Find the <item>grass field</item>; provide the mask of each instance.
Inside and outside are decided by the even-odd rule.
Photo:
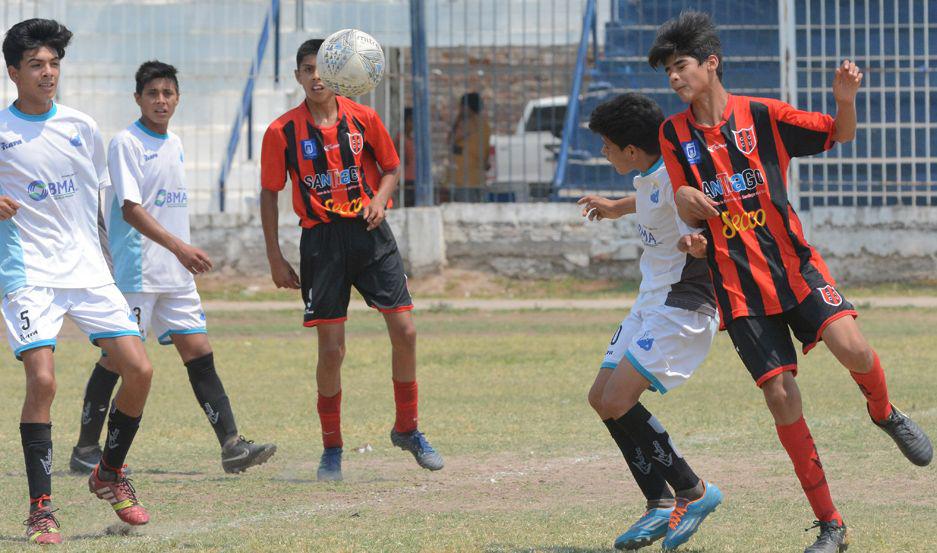
[[[610,438],[584,399],[621,311],[416,312],[420,339],[421,427],[446,458],[448,467],[435,474],[418,469],[410,455],[390,447],[388,435],[393,419],[388,342],[380,317],[356,312],[350,321],[344,383],[345,483],[319,484],[314,479],[320,447],[314,385],[314,334],[298,325],[299,312],[209,313],[209,324],[217,361],[243,433],[249,438],[277,442],[280,451],[268,464],[236,477],[222,473],[215,438],[192,396],[183,367],[171,348],[149,346],[157,373],[140,434],[128,460],[134,469],[134,482],[153,522],[132,536],[106,536],[105,531],[117,520],[107,505],[88,494],[85,479],[67,474],[68,455],[77,435],[83,385],[97,354],[73,328],[65,330],[57,351],[58,395],[54,410],[55,467],[54,493],[69,551],[533,551],[578,553],[609,550],[613,540],[641,511],[643,502]],[[803,532],[813,518],[761,399],[723,332],[701,371],[690,383],[663,398],[647,396],[646,403],[668,427],[678,446],[702,476],[719,484],[727,499],[683,552],[800,552],[816,534]],[[799,378],[810,423],[837,503],[852,530],[852,551],[884,553],[937,551],[937,469],[911,467],[882,432],[871,425],[853,382],[822,347],[809,356]],[[934,344],[937,310],[867,310],[860,321],[886,364],[893,399],[937,438],[937,349]],[[0,551],[25,548],[21,522],[25,518],[26,486],[17,424],[24,386],[21,366],[6,352],[0,359],[0,384],[7,398],[0,404],[0,498]],[[370,443],[372,452],[356,452]]]

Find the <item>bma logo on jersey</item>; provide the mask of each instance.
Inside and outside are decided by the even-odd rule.
[[[56,199],[63,199],[74,195],[78,191],[73,178],[67,177],[61,181],[51,181],[47,183],[37,180],[30,183],[27,187],[26,191],[30,198],[35,201],[41,201],[50,195]]]
[[[165,189],[160,189],[157,193],[154,203],[158,207],[183,207],[187,206],[187,193],[185,190],[179,191],[169,191]]]
[[[314,160],[318,158],[318,146],[316,142],[310,139],[301,141],[301,145],[302,153],[303,158],[307,160]]]
[[[697,165],[700,161],[700,150],[698,144],[694,139],[686,142],[681,142],[681,146],[688,162],[692,165]]]

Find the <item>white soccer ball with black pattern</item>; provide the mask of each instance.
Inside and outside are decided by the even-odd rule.
[[[373,90],[383,78],[385,60],[383,51],[378,41],[368,34],[356,29],[344,29],[334,33],[325,39],[317,54],[317,71],[324,84],[341,96],[357,97]]]

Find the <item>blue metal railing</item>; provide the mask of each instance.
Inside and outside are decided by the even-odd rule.
[[[569,150],[573,135],[578,126],[580,102],[580,94],[586,65],[590,31],[593,37],[594,55],[597,59],[596,20],[596,0],[588,0],[586,6],[583,20],[581,37],[578,49],[574,76],[568,98],[568,104],[563,129],[561,146],[555,175],[553,181],[553,198],[557,199],[557,192],[565,181],[569,158]]]
[[[240,139],[241,129],[246,123],[248,130],[247,146],[248,150],[248,159],[252,158],[252,125],[253,95],[254,85],[260,70],[272,29],[273,27],[275,44],[274,75],[275,81],[279,81],[279,69],[278,71],[280,0],[271,0],[270,8],[265,16],[255,55],[244,87],[239,108],[232,126],[225,155],[221,165],[218,184],[219,208],[221,212],[225,212],[225,202],[226,184]]]

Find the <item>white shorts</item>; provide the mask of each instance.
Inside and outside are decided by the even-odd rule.
[[[150,328],[156,334],[158,343],[162,345],[171,345],[173,334],[207,334],[206,318],[197,289],[194,286],[187,290],[174,292],[145,293],[127,293],[125,296],[140,332],[145,339]]]
[[[3,297],[2,310],[8,333],[8,340],[16,358],[21,360],[21,352],[44,346],[54,347],[66,313],[94,345],[99,338],[109,338],[121,336],[141,336],[126,301],[115,284],[109,285],[88,289],[80,288],[76,289],[23,286]]]
[[[706,314],[668,306],[659,306],[630,313],[623,321],[610,342],[601,369],[615,369],[623,357],[645,378],[651,383],[650,389],[663,394],[687,381],[706,357],[719,327],[718,317],[711,317]]]

